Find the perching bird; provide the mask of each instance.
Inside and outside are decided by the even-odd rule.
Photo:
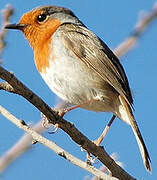
[[[8,29],[17,29],[22,31],[33,49],[35,62],[37,69],[51,90],[64,100],[72,104],[88,110],[100,112],[112,112],[115,118],[115,116],[122,120],[131,126],[137,141],[145,167],[149,171],[151,171],[150,158],[146,147],[136,122],[134,118],[132,110],[133,100],[127,78],[123,68],[118,59],[103,41],[92,32],[77,18],[71,10],[65,8],[53,6],[42,6],[24,14],[21,18],[19,24],[10,24],[5,27]],[[97,141],[97,145],[101,144]]]

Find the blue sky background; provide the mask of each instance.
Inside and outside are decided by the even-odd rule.
[[[124,162],[124,169],[138,179],[145,180],[153,180],[157,179],[157,137],[156,133],[157,125],[157,119],[156,115],[157,109],[157,77],[157,49],[156,45],[157,39],[157,19],[151,25],[137,43],[135,49],[120,59],[127,73],[134,98],[135,110],[135,116],[148,148],[152,162],[152,175],[146,172],[143,164],[135,138],[130,127],[117,119],[112,126],[109,132],[102,143],[109,154],[117,151],[120,161]],[[57,5],[67,7],[74,11],[77,16],[94,32],[106,42],[112,50],[129,35],[137,20],[143,12],[150,11],[156,0],[134,0],[130,1],[122,0],[117,1],[113,0],[101,0],[97,1],[85,0],[73,1],[75,0],[46,0],[48,1],[39,0],[33,1],[29,0],[25,1],[17,0],[0,0],[0,10],[4,7],[6,3],[11,3],[15,9],[15,13],[11,20],[12,23],[17,22],[23,13],[39,5]],[[26,152],[9,166],[0,177],[0,180],[19,180],[36,179],[40,180],[45,179],[61,180],[65,179],[74,180],[82,180],[88,173],[66,161],[42,145],[38,143]],[[49,89],[39,75],[34,64],[33,57],[33,53],[27,42],[23,37],[22,33],[17,31],[9,31],[6,38],[7,46],[3,52],[2,56],[3,60],[3,65],[8,71],[13,71],[18,78],[28,87],[41,97],[49,106],[54,106],[56,102],[56,97]],[[78,129],[92,140],[98,137],[108,121],[111,117],[111,114],[103,113],[97,113],[86,111],[81,109],[77,109],[65,115],[65,119],[74,123]],[[21,97],[1,91],[0,93],[1,105],[5,107],[18,118],[35,124],[40,118],[40,112],[24,99]],[[0,143],[0,155],[13,146],[16,141],[23,135],[23,131],[16,127],[0,115],[0,125],[1,123],[0,134],[1,138]],[[56,134],[52,135],[44,132],[44,136],[55,142],[66,150],[75,155],[83,160],[85,159],[85,153],[80,151],[80,147],[76,144],[63,132],[60,129]],[[98,162],[97,167],[102,166]]]

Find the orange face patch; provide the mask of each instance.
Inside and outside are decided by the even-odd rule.
[[[60,25],[61,24],[58,20],[52,19],[50,21],[46,23],[46,27],[45,25],[43,32],[42,30],[38,35],[38,43],[35,45],[34,50],[35,63],[39,72],[41,72],[41,71],[46,69],[46,67],[49,67],[49,63],[48,60],[50,53],[50,47],[51,39],[53,34]],[[52,47],[51,48],[52,50]]]
[[[25,36],[28,40],[30,44],[34,51],[35,63],[37,68],[39,72],[46,69],[46,67],[49,67],[49,63],[48,60],[50,52],[50,46],[51,38],[53,34],[61,24],[61,23],[59,20],[48,17],[46,21],[42,23],[38,23],[37,21],[37,17],[43,12],[40,10],[34,10],[23,15],[19,23],[19,24],[23,24],[28,25],[24,28],[23,32]]]

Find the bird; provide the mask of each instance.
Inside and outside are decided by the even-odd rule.
[[[118,58],[102,40],[98,36],[88,29],[70,9],[57,6],[41,6],[23,14],[18,24],[9,24],[4,27],[7,29],[14,29],[21,30],[28,41],[34,52],[34,59],[37,69],[45,82],[54,93],[66,102],[73,105],[73,107],[78,107],[97,112],[109,112],[113,113],[112,121],[116,117],[130,125],[137,141],[144,165],[147,171],[151,172],[151,162],[149,154],[133,114],[134,109],[133,104],[133,99],[128,80],[125,71]],[[99,146],[104,136],[103,134],[100,141],[96,144]]]

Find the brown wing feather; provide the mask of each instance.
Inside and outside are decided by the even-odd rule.
[[[130,106],[132,106],[133,102],[133,101],[131,93],[129,86],[128,81],[123,68],[120,63],[118,59],[108,47],[97,36],[86,28],[86,27],[74,24],[66,23],[67,24],[63,24],[60,26],[60,30],[62,33],[62,38],[63,42],[68,49],[69,49],[85,63],[97,73],[100,77],[106,81],[122,96],[123,96]]]

